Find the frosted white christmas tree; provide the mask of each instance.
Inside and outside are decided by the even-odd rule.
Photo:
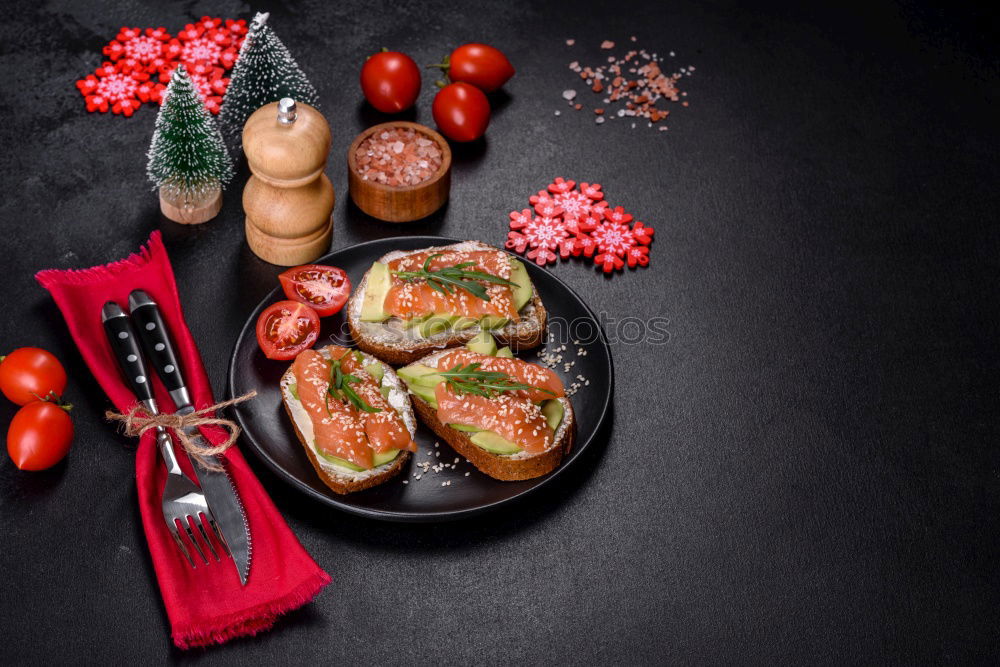
[[[170,82],[164,94],[164,102],[158,114],[151,144],[148,152],[147,175],[160,192],[161,208],[167,217],[185,223],[202,222],[215,216],[221,205],[221,189],[233,176],[233,167],[220,132],[183,65],[179,65],[172,74]]]
[[[317,107],[318,94],[285,46],[267,24],[268,13],[257,13],[242,44],[221,109],[220,118],[227,133],[238,134],[249,116],[260,107],[287,97]]]

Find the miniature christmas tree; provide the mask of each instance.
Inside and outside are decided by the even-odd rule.
[[[285,97],[316,106],[318,97],[316,90],[299,67],[285,46],[266,23],[269,15],[265,13],[258,13],[254,18],[239,53],[221,109],[221,121],[227,133],[238,134],[251,114],[262,106]]]
[[[147,175],[160,191],[161,208],[166,216],[178,222],[203,222],[216,214],[221,206],[221,188],[233,177],[233,167],[219,130],[211,117],[184,66],[180,64],[172,73],[171,80],[164,94],[164,102],[158,115],[152,140],[148,153]]]

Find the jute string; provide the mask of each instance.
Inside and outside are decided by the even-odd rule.
[[[164,413],[151,416],[138,402],[125,413],[106,411],[106,419],[122,424],[122,430],[128,436],[139,437],[149,430],[161,427],[173,430],[180,444],[197,463],[207,470],[218,471],[222,469],[214,457],[222,454],[235,443],[241,431],[237,424],[229,419],[208,415],[227,407],[248,401],[258,395],[255,390],[241,396],[230,399],[184,415]],[[225,441],[215,446],[206,446],[198,442],[208,443],[203,439],[190,436],[183,430],[206,425],[219,426],[229,433]]]

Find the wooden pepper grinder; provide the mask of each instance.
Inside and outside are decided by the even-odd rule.
[[[286,97],[278,102],[265,105],[250,115],[243,129],[242,144],[252,175],[246,184],[243,195],[243,205],[246,216],[245,228],[248,244],[255,254],[265,261],[282,266],[291,266],[313,262],[329,250],[332,236],[332,213],[335,201],[334,189],[324,170],[331,143],[330,128],[323,116],[313,107]]]

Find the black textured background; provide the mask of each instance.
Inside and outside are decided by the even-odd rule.
[[[31,276],[41,268],[88,266],[125,256],[157,228],[163,228],[189,321],[218,391],[238,327],[279,271],[256,260],[244,244],[237,179],[217,220],[190,230],[161,220],[143,171],[155,110],[145,106],[132,119],[87,113],[73,83],[100,63],[99,49],[122,25],[179,27],[203,14],[251,17],[247,4],[227,2],[51,2],[7,3],[0,27],[0,223],[4,288],[0,348],[41,344],[68,365],[78,434],[68,462],[45,474],[24,474],[0,456],[0,654],[8,661],[342,662],[552,663],[995,662],[998,658],[997,268],[997,23],[983,11],[948,2],[937,8],[905,2],[760,5],[698,1],[593,3],[298,2],[273,10],[271,21],[319,90],[335,138],[328,172],[338,192],[334,247],[408,231],[502,241],[507,213],[557,174],[603,184],[610,197],[657,228],[651,268],[606,280],[576,262],[553,268],[597,310],[615,317],[668,317],[671,339],[663,347],[617,346],[614,428],[605,449],[532,505],[459,524],[405,527],[352,519],[299,497],[258,465],[260,476],[301,541],[336,581],[312,603],[260,637],[190,654],[173,649],[138,522],[129,445],[100,418],[107,405],[78,357],[56,307]],[[347,204],[344,152],[355,134],[376,118],[362,109],[356,78],[361,59],[385,44],[430,63],[454,45],[476,39],[501,46],[518,68],[482,145],[457,152],[451,203],[424,224],[401,228],[368,220]],[[603,38],[624,44],[631,33],[645,46],[698,69],[684,84],[692,107],[675,110],[664,133],[565,112],[559,93],[574,81],[567,62],[597,63]],[[428,123],[432,87],[426,78],[417,118]],[[0,423],[7,424],[15,409],[2,401]]]

